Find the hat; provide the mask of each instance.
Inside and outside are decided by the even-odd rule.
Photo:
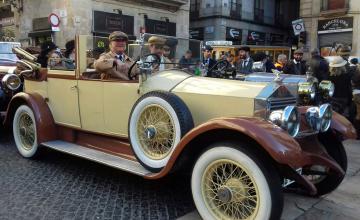
[[[204,48],[204,50],[212,51],[213,49],[210,45],[206,45]]]
[[[335,56],[337,57],[333,57],[335,58],[331,60],[329,64],[329,67],[342,67],[346,65],[347,64],[347,60],[346,62],[342,57],[338,56]]]
[[[304,53],[302,49],[298,49],[294,51],[294,54],[303,54]]]
[[[44,42],[41,46],[41,51],[48,51],[48,52],[52,50],[57,48],[57,47],[54,43],[50,41],[48,41]]]
[[[127,42],[128,38],[128,35],[123,32],[119,31],[116,31],[112,32],[109,36],[109,41],[122,40],[126,40]]]
[[[343,56],[344,55],[350,55],[351,51],[351,48],[349,46],[343,45],[344,46],[340,46],[337,51],[337,55]]]
[[[166,39],[162,37],[156,36],[152,36],[148,39],[148,43],[150,44],[161,45],[165,45]]]
[[[75,47],[75,41],[73,40],[69,40],[71,41],[68,41],[65,45],[66,50],[69,50],[70,51],[74,49]]]
[[[247,46],[243,46],[239,48],[239,51],[244,50],[242,51],[250,52],[250,47]]]

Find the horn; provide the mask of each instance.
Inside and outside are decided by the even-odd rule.
[[[23,49],[19,47],[15,47],[13,48],[12,49],[13,53],[15,53],[18,57],[19,55],[19,58],[27,60],[31,62],[35,62],[37,61],[37,57],[29,53]]]

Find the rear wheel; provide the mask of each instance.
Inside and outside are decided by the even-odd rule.
[[[37,132],[36,127],[36,123],[33,111],[26,105],[21,105],[16,111],[14,116],[13,123],[13,134],[16,146],[19,152],[23,157],[30,158],[35,156],[38,152]]]
[[[212,146],[199,157],[193,169],[191,183],[193,198],[198,211],[203,219],[269,219],[279,219],[283,208],[283,196],[280,181],[278,174],[270,162],[259,154],[245,149],[244,146],[236,143],[217,143]]]

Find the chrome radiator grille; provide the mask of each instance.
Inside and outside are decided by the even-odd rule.
[[[287,106],[292,105],[296,105],[297,103],[297,101],[295,97],[287,97],[285,98],[269,98],[268,101],[268,105],[267,107],[269,111],[284,109]]]

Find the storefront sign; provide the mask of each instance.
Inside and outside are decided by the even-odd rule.
[[[4,18],[0,19],[0,26],[10,26],[14,24],[15,22],[15,21],[14,17],[6,17],[8,18]]]
[[[204,38],[204,28],[200,27],[202,28],[193,28],[189,29],[190,38],[192,39],[203,40]]]
[[[247,43],[250,44],[263,44],[265,43],[265,39],[266,35],[265,33],[253,31],[249,30],[247,39]]]
[[[162,21],[150,19],[145,19],[145,28],[147,33],[165,35],[172,36],[176,36],[176,23],[171,22],[167,21]]]
[[[318,33],[320,34],[329,33],[344,32],[348,32],[353,30],[353,17],[344,17],[340,18],[336,18],[323,20],[319,20],[318,23]]]
[[[37,18],[33,19],[33,31],[50,30],[51,30],[51,24],[49,22],[48,17],[43,17],[41,18]]]
[[[241,38],[242,30],[240,29],[228,27],[226,29],[226,39],[230,40],[241,41]]]
[[[204,44],[211,46],[230,46],[232,45],[232,41],[208,41]]]
[[[134,35],[134,18],[133,16],[123,15],[98,11],[94,11],[93,14],[93,32],[96,33],[101,33],[108,34],[114,31],[122,31],[129,35]]]

